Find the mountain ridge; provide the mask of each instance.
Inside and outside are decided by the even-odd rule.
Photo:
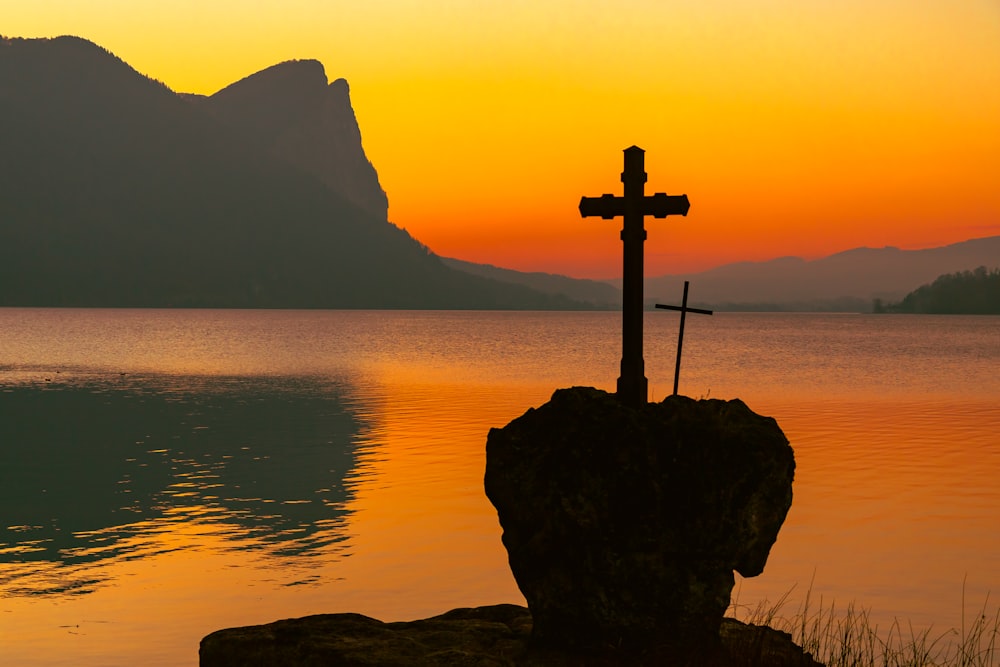
[[[157,80],[141,74],[108,50],[80,37],[65,36],[51,39],[0,38],[0,126],[14,129],[0,133],[0,300],[2,305],[426,308],[617,308],[621,298],[615,286],[539,272],[529,273],[441,258],[387,218],[387,197],[364,150],[346,79],[328,81],[325,67],[318,60],[289,60],[249,75],[209,96],[176,93]],[[718,309],[867,310],[875,297],[890,302],[944,274],[998,265],[1000,235],[928,249],[854,248],[815,260],[786,256],[763,262],[739,262],[696,273],[647,277],[647,303],[677,301],[684,280],[692,280],[692,300]]]
[[[212,95],[198,100],[213,116],[237,130],[246,140],[308,174],[312,175],[362,209],[381,219],[387,219],[388,199],[379,182],[376,170],[363,151],[361,131],[350,101],[349,84],[342,77],[328,83],[325,68],[317,59],[285,61],[257,72],[229,85]]]
[[[786,257],[762,262],[729,264],[702,272],[651,277],[646,279],[646,294],[651,299],[676,299],[684,280],[692,282],[692,296],[697,295],[699,302],[724,308],[739,304],[784,304],[799,309],[840,304],[840,308],[870,310],[873,299],[897,300],[915,288],[944,274],[973,269],[979,265],[995,266],[1000,264],[1000,235],[968,240],[934,248],[903,250],[893,246],[880,248],[858,247],[813,260]]]
[[[690,281],[692,303],[721,310],[749,310],[869,312],[875,299],[891,302],[944,274],[974,269],[979,266],[1000,266],[1000,235],[973,239],[933,248],[902,250],[895,246],[850,248],[818,259],[808,260],[795,256],[784,256],[762,261],[744,261],[725,264],[701,272],[647,277],[645,281],[645,304],[650,308],[657,302],[675,303],[682,292],[684,280]],[[621,280],[594,281],[536,272],[520,272],[485,264],[476,264],[446,257],[445,262],[461,270],[529,286],[540,291],[565,294],[604,308],[621,307]],[[594,285],[613,286],[614,293]]]
[[[354,200],[350,182],[334,188],[323,181],[334,171],[322,163],[313,164],[267,141],[267,132],[253,138],[217,99],[178,95],[159,82],[139,73],[104,48],[78,37],[31,40],[0,37],[0,127],[17,129],[0,134],[0,306],[340,308],[578,308],[580,303],[452,270],[408,233]],[[310,132],[341,132],[327,144],[350,146],[355,161],[363,152],[346,82],[319,87],[320,107],[300,110],[307,123],[273,125],[273,136],[285,136],[291,126],[310,141]],[[373,168],[358,178],[367,179],[367,195],[383,193]],[[332,103],[337,116],[323,120]]]
[[[525,286],[548,294],[559,295],[602,309],[620,306],[621,300],[621,289],[603,281],[573,278],[562,275],[543,272],[522,272],[504,268],[489,264],[479,264],[454,258],[441,257],[442,261],[448,266],[467,273],[497,280]]]

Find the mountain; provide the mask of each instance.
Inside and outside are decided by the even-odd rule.
[[[316,60],[300,60],[281,63],[245,78],[202,100],[205,107],[218,119],[239,133],[245,141],[316,177],[327,186],[363,210],[381,219],[387,219],[388,198],[379,183],[375,169],[363,151],[360,130],[350,100],[348,83],[343,77],[328,84],[324,66]]]
[[[321,65],[312,60],[286,63],[240,81],[208,98],[181,95],[140,74],[106,50],[78,37],[49,39],[0,38],[0,306],[374,308],[565,308],[580,304],[522,287],[457,272],[385,217],[385,196],[363,151],[346,81],[327,82]]]
[[[927,282],[944,273],[966,271],[979,266],[1000,266],[1000,236],[971,240],[937,248],[907,251],[889,247],[879,249],[857,248],[812,261],[794,257],[783,257],[763,262],[742,262],[729,264],[699,273],[650,277],[645,279],[645,302],[650,309],[656,302],[674,304],[680,300],[685,280],[691,281],[691,305],[727,310],[869,312],[876,298],[884,302],[898,300],[915,286]],[[560,295],[601,308],[618,308],[621,304],[620,280],[596,281],[542,273],[527,273],[443,257],[447,265],[471,274],[526,286],[553,295]]]
[[[763,262],[745,262],[730,264],[695,274],[659,276],[645,279],[645,292],[648,302],[674,303],[679,300],[685,279],[691,281],[691,303],[724,310],[750,309],[757,310],[836,310],[871,311],[873,299],[896,302],[916,286],[927,283],[944,274],[970,270],[982,265],[993,267],[1000,265],[1000,235],[966,241],[941,247],[921,250],[902,250],[892,247],[878,248],[857,248],[812,261],[794,257],[785,257]]]
[[[526,286],[534,290],[555,296],[561,296],[599,308],[620,308],[622,300],[621,290],[605,282],[585,279],[577,279],[561,275],[538,272],[521,272],[485,264],[477,264],[453,258],[442,258],[443,262],[448,266],[467,273],[503,282]]]

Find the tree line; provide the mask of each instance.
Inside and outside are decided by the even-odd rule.
[[[988,269],[983,265],[971,271],[963,271],[939,276],[933,283],[924,285],[909,293],[898,303],[883,303],[881,299],[874,299],[872,312],[879,313],[977,314],[1000,314],[1000,268]]]

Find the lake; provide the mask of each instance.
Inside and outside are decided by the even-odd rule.
[[[555,388],[584,384],[614,390],[620,355],[620,313],[7,309],[0,318],[0,665],[196,665],[199,639],[215,629],[318,613],[354,611],[385,620],[410,620],[462,607],[523,601],[506,564],[495,511],[482,493],[486,433],[546,401]],[[761,577],[737,580],[736,605],[751,607],[788,596],[783,610],[793,614],[806,597],[869,609],[873,623],[954,628],[1000,595],[1000,317],[720,313],[687,318],[680,392],[696,398],[741,398],[756,412],[776,418],[796,452],[794,503]],[[672,391],[678,314],[656,311],[645,314],[645,360],[652,401]]]

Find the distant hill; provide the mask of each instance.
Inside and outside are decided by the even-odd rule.
[[[902,250],[893,247],[852,249],[820,259],[808,261],[795,257],[785,257],[763,262],[744,262],[725,265],[705,272],[646,278],[645,289],[647,301],[672,303],[680,297],[685,279],[691,281],[691,301],[721,310],[768,310],[871,311],[873,300],[898,301],[916,285],[926,283],[943,274],[970,270],[981,265],[995,266],[1000,258],[1000,235],[924,250]]]
[[[969,270],[981,265],[994,265],[1000,262],[1000,236],[967,241],[937,248],[907,251],[889,247],[880,249],[858,248],[810,261],[795,257],[785,257],[763,262],[744,262],[729,264],[699,273],[650,277],[645,280],[645,302],[650,309],[656,303],[676,303],[681,297],[685,279],[691,282],[690,300],[693,305],[731,311],[797,311],[870,312],[876,299],[885,303],[899,300],[916,285],[928,282],[945,273]],[[542,273],[526,273],[453,259],[443,259],[448,265],[469,273],[521,285],[554,295],[559,294],[600,307],[618,308],[621,304],[620,281],[592,281]]]
[[[210,97],[178,95],[92,43],[74,36],[51,39],[0,38],[0,306],[145,306],[325,308],[580,308],[572,300],[454,271],[411,236],[385,219],[385,195],[364,153],[345,81],[328,84],[321,64],[314,61],[286,63],[251,76]]]
[[[605,282],[585,279],[577,279],[561,275],[539,272],[521,272],[485,264],[477,264],[453,258],[442,258],[443,262],[448,266],[467,273],[503,282],[525,286],[537,291],[555,296],[561,296],[602,309],[619,308],[622,301],[621,290]]]
[[[979,266],[975,270],[943,275],[937,278],[933,283],[924,285],[906,295],[899,303],[891,304],[876,303],[874,311],[882,313],[982,314],[1000,314],[1000,268],[989,269],[985,266]]]

